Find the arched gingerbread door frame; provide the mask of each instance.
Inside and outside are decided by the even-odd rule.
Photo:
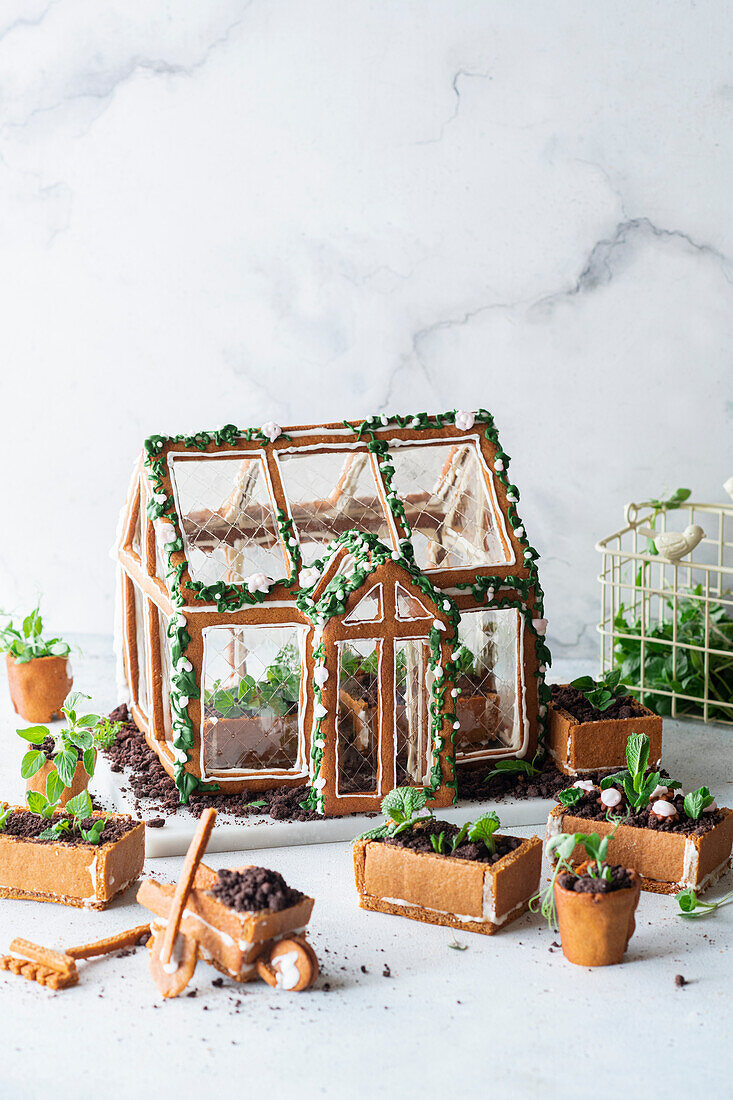
[[[397,729],[395,717],[395,647],[403,640],[416,640],[430,647],[432,637],[438,636],[438,677],[449,661],[452,653],[453,625],[440,604],[414,583],[409,573],[395,561],[388,561],[370,573],[359,589],[351,593],[345,603],[343,614],[333,617],[324,625],[321,637],[325,658],[327,678],[322,690],[322,702],[325,713],[320,729],[324,744],[319,776],[324,813],[338,815],[379,810],[383,796],[396,786]],[[378,673],[376,714],[372,716],[375,745],[375,781],[372,790],[344,792],[340,788],[340,722],[344,713],[340,672],[339,646],[351,642],[375,642]],[[429,697],[426,712],[427,729],[424,733],[432,761],[439,763],[440,779],[430,787],[432,805],[448,805],[453,801],[454,791],[449,785],[452,774],[452,725],[450,718],[455,704],[445,692],[437,730],[431,715],[433,696]],[[364,598],[378,586],[381,590],[381,613],[377,619],[349,622],[349,618]],[[397,585],[426,609],[427,617],[398,619],[396,613],[396,593]]]

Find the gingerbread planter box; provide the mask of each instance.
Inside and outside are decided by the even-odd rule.
[[[114,839],[96,844],[87,843],[81,839],[70,841],[43,840],[12,834],[14,816],[21,815],[26,819],[32,816],[23,807],[12,807],[10,816],[0,837],[0,897],[52,902],[97,910],[106,909],[114,898],[137,880],[143,868],[145,825],[122,815],[106,815],[95,812],[92,816],[96,818],[108,816],[109,822],[117,826]]]
[[[436,924],[491,935],[527,911],[529,900],[538,888],[541,864],[542,844],[538,837],[521,840],[518,846],[492,864],[395,846],[375,840],[361,839],[354,843],[354,859],[356,883],[362,908]]]
[[[608,848],[608,861],[635,870],[642,878],[642,889],[657,893],[671,894],[690,887],[700,893],[716,882],[731,865],[731,850],[733,846],[733,809],[720,809],[721,821],[700,835],[691,835],[680,832],[669,832],[620,824],[578,816],[558,805],[548,816],[547,839],[562,833],[583,833],[596,832],[604,837],[616,829]],[[581,859],[584,851],[580,845],[575,848],[573,859]]]
[[[648,736],[651,744],[650,765],[658,768],[662,749],[662,719],[631,698],[629,708],[635,712],[631,718],[604,718],[601,712],[596,720],[581,721],[555,700],[549,704],[547,746],[555,764],[560,771],[571,776],[580,776],[593,772],[614,770],[625,767],[625,750],[629,734],[642,733]],[[567,689],[571,685],[558,685],[559,689]]]
[[[182,801],[201,786],[227,793],[307,784],[309,808],[328,815],[374,810],[397,783],[428,789],[434,806],[454,800],[457,766],[534,756],[543,732],[549,695],[543,675],[548,657],[536,558],[516,509],[518,490],[507,477],[508,462],[489,413],[481,410],[285,428],[272,423],[244,430],[231,426],[193,436],[149,437],[122,516],[119,544],[120,590],[118,643],[130,692],[132,717],[175,781]]]

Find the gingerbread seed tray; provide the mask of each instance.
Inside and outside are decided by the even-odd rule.
[[[362,908],[444,926],[490,935],[519,917],[527,910],[529,900],[538,888],[543,844],[536,836],[521,841],[519,846],[491,865],[434,853],[416,851],[371,840],[357,840],[354,845],[354,860],[356,883]]]
[[[724,808],[722,821],[707,832],[697,836],[618,824],[608,847],[608,861],[638,871],[642,878],[642,889],[650,892],[672,894],[690,886],[700,893],[719,880],[731,865],[731,850],[733,846],[733,810]],[[596,832],[605,837],[615,829],[613,823],[580,817],[558,805],[549,815],[547,829],[547,840],[560,833]],[[577,845],[572,858],[577,861],[584,858],[584,849]]]
[[[35,900],[97,910],[106,909],[113,899],[136,881],[142,871],[145,854],[145,825],[132,817],[94,812],[93,817],[109,816],[110,820],[130,822],[130,830],[113,842],[96,844],[41,841],[37,838],[17,837],[0,832],[0,898]],[[12,807],[12,813],[27,813],[25,807]]]
[[[626,767],[625,751],[629,734],[646,734],[650,740],[650,766],[657,767],[661,759],[662,745],[662,718],[645,708],[644,713],[634,717],[610,719],[604,718],[592,721],[580,721],[557,703],[551,702],[548,707],[548,724],[547,747],[555,765],[561,772],[575,777],[603,770],[610,771]]]

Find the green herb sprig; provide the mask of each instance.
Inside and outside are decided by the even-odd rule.
[[[710,916],[718,909],[725,905],[733,903],[733,890],[715,902],[704,902],[700,901],[694,889],[690,887],[677,894],[676,899],[681,911],[679,915],[685,918],[693,919]]]
[[[0,611],[0,615],[10,620],[0,629],[0,652],[5,652],[11,655],[18,665],[37,658],[50,656],[65,657],[70,653],[70,645],[58,637],[46,639],[42,636],[43,624],[39,605],[30,614],[23,619],[20,626],[16,627],[10,617]]]
[[[617,699],[625,697],[628,693],[624,688],[619,686],[621,678],[621,670],[615,669],[603,674],[597,681],[589,676],[584,676],[571,681],[569,685],[579,690],[593,707],[602,712],[608,709]]]
[[[554,893],[554,887],[560,872],[574,873],[571,861],[576,846],[582,845],[590,861],[586,870],[590,876],[610,880],[611,873],[606,861],[609,841],[613,837],[613,833],[602,838],[595,832],[590,834],[580,833],[555,835],[547,842],[546,849],[549,856],[554,855],[556,861],[549,884],[530,899],[529,907],[532,912],[539,910],[551,929],[557,928],[557,914]]]
[[[80,693],[73,693],[68,696],[61,709],[69,724],[52,735],[47,726],[37,725],[17,731],[18,736],[33,745],[40,745],[49,737],[53,737],[54,745],[52,757],[55,768],[65,788],[72,785],[76,768],[81,756],[84,769],[90,777],[94,774],[97,749],[111,747],[121,726],[95,714],[78,714],[76,709],[80,700],[90,698]],[[30,749],[23,757],[21,764],[21,776],[26,779],[32,777],[43,768],[47,761],[46,753],[39,749]]]
[[[382,839],[391,838],[413,827],[419,821],[423,821],[433,815],[429,810],[427,814],[417,817],[426,807],[428,793],[425,789],[412,787],[400,787],[394,789],[383,798],[381,805],[382,813],[391,820],[386,823],[361,835],[359,839]]]
[[[532,777],[540,773],[541,769],[537,764],[537,755],[532,762],[521,759],[501,760],[497,762],[493,770],[488,773],[482,782],[486,783],[493,777],[497,775],[524,775],[528,777]]]
[[[39,839],[57,839],[72,831],[74,826],[86,842],[92,844],[99,844],[109,816],[93,820],[92,826],[86,827],[82,823],[91,817],[93,810],[91,798],[86,790],[68,801],[65,807],[65,816],[59,818],[39,835]]]
[[[648,768],[650,749],[650,740],[646,734],[633,734],[627,739],[626,751],[627,771],[605,776],[599,783],[601,791],[618,784],[622,786],[629,808],[638,812],[646,807],[653,791],[661,784],[672,789],[679,787],[679,782],[672,780],[662,780],[660,771],[650,772]]]

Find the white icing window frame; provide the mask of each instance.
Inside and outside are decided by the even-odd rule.
[[[377,765],[376,772],[376,784],[374,790],[367,792],[340,792],[339,787],[339,776],[340,772],[339,751],[340,740],[339,735],[340,692],[341,686],[341,667],[340,650],[341,646],[350,644],[351,639],[338,639],[333,643],[336,651],[336,693],[337,702],[333,719],[334,741],[334,789],[333,794],[336,800],[354,799],[372,803],[382,789],[383,766],[382,740],[384,733],[384,720],[382,698],[379,686],[382,681],[384,654],[384,639],[380,637],[365,637],[362,641],[375,643],[378,652],[377,725],[375,736]]]

